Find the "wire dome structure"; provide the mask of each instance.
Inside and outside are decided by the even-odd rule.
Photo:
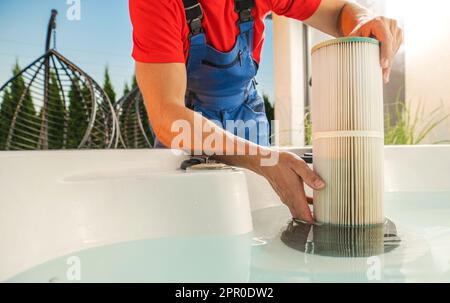
[[[117,102],[116,113],[120,128],[120,139],[122,147],[126,148],[135,149],[152,148],[154,143],[154,138],[151,129],[146,109],[144,104],[143,97],[138,87],[136,87]]]
[[[47,35],[45,53],[21,71],[16,66],[13,77],[0,88],[0,150],[36,150],[59,149],[90,149],[113,148],[117,147],[119,136],[118,124],[113,105],[103,90],[91,77],[78,67],[50,46],[51,37],[56,28],[55,22],[57,11],[52,9]]]

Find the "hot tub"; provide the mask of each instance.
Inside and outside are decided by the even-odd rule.
[[[0,204],[0,281],[13,282],[234,282],[399,281],[450,281],[450,146],[385,147],[385,214],[396,226],[400,243],[393,251],[361,257],[323,256],[310,251],[305,253],[285,245],[280,237],[291,222],[289,214],[265,179],[251,172],[239,169],[211,171],[182,171],[177,168],[188,157],[170,150],[137,150],[28,152],[0,152],[2,194]],[[303,154],[308,149],[292,148],[292,153]]]

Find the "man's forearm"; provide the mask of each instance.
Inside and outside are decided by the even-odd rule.
[[[361,25],[373,18],[373,14],[369,10],[358,4],[353,2],[346,2],[342,8],[338,18],[338,22],[337,27],[342,37],[343,36],[348,36],[353,32]]]
[[[258,173],[262,159],[270,158],[270,150],[236,136],[231,133],[227,132],[201,115],[181,105],[166,102],[164,119],[153,117],[155,121],[159,121],[154,129],[161,142],[168,147],[184,150],[195,155],[203,155],[210,156],[224,163],[234,166],[243,167],[254,171]],[[170,122],[175,120],[175,123]]]
[[[271,159],[272,153],[268,148],[262,147],[236,136],[220,127],[200,114],[186,108],[184,98],[186,87],[186,69],[184,64],[174,63],[165,64],[137,62],[136,67],[137,80],[145,101],[146,108],[154,131],[159,140],[163,145],[176,149],[181,149],[196,155],[216,156],[222,161],[231,165],[244,167],[258,172],[261,161]]]
[[[372,15],[369,10],[351,1],[343,0],[321,0],[321,4],[317,10],[305,23],[319,30],[335,37],[347,36],[360,24],[371,18]]]

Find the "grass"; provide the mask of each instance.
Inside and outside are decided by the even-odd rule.
[[[419,103],[417,109],[413,114],[410,107],[401,102],[396,102],[392,105],[395,106],[394,117],[388,111],[385,115],[385,145],[411,145],[422,144],[431,132],[448,119],[450,115],[450,113],[446,113],[442,104],[425,115],[425,108],[423,103]],[[431,143],[436,144],[450,143],[450,140],[442,140]],[[392,124],[393,119],[396,123]]]
[[[305,115],[304,117],[304,121],[305,139],[305,145],[309,146],[312,145],[312,127],[311,112],[308,110]]]
[[[419,103],[415,112],[405,102],[397,101],[391,104],[388,104],[386,108],[388,109],[394,106],[394,111],[386,110],[385,117],[385,145],[414,145],[421,144],[427,139],[431,132],[443,123],[450,117],[450,113],[446,111],[443,103],[429,112],[425,114],[425,107],[423,102]],[[312,122],[310,109],[306,107],[304,118],[305,144],[312,145]],[[264,100],[266,107],[266,112],[270,122],[274,117],[274,108],[267,95],[264,95]],[[433,142],[433,144],[450,144],[450,138]],[[274,135],[272,129],[270,138],[272,142]],[[396,99],[399,100],[400,90]],[[285,132],[290,132],[294,130],[285,130]]]
[[[438,106],[425,115],[423,102],[418,105],[417,111],[413,114],[411,108],[404,103],[398,101],[392,104],[396,108],[393,115],[387,111],[385,115],[385,145],[413,145],[422,144],[424,141],[434,129],[443,123],[450,117],[450,113],[446,112],[443,105]],[[312,129],[311,114],[309,109],[304,116],[305,138],[306,145],[312,145]],[[449,139],[432,142],[434,144],[450,144],[450,139]],[[395,120],[395,124],[391,122]]]

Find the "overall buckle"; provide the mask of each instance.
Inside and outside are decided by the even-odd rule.
[[[239,19],[238,23],[242,23],[246,22],[254,20],[253,19],[252,14],[252,10],[255,6],[255,0],[235,0],[235,10],[238,14],[239,15]]]
[[[197,2],[197,3],[191,6],[187,7],[185,7],[186,19],[187,19],[190,31],[190,36],[198,34],[202,32],[203,31],[202,26],[202,20],[204,16],[203,11],[199,2]]]
[[[252,15],[252,11],[251,9],[248,9],[237,12],[239,13],[239,23],[242,23],[246,22],[254,20],[253,19]]]
[[[202,32],[202,17],[201,17],[193,19],[189,24],[190,32],[191,35],[196,35]]]

